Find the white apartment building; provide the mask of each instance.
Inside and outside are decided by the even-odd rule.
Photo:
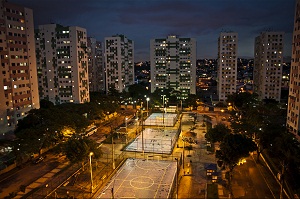
[[[41,99],[49,100],[55,104],[68,103],[82,103],[89,102],[89,92],[88,69],[87,40],[87,34],[85,29],[80,27],[75,27],[63,26],[56,24],[48,24],[44,25],[40,25],[36,31],[36,53],[38,77],[39,89],[39,95]]]
[[[234,93],[236,93],[237,87],[236,83],[237,79],[237,60],[238,38],[238,33],[232,32],[221,32],[218,41],[218,58],[217,81],[217,92],[219,99],[219,101],[226,101],[228,95],[230,95]]]
[[[283,53],[283,32],[263,32],[255,38],[254,55],[254,60],[253,83],[253,91],[258,94],[260,100],[267,99],[273,99],[280,102],[281,97],[282,75]]]
[[[102,43],[98,41],[94,38],[88,37],[87,43],[88,49],[88,70],[89,84],[89,88],[90,92],[104,92],[105,90],[105,76],[103,60],[103,54]]]
[[[105,44],[104,48],[105,50],[104,55],[105,61],[106,89],[106,93],[111,89],[115,89],[119,92],[122,92],[127,89],[130,85],[134,84],[134,42],[123,35],[116,35],[114,36],[105,38]]]
[[[176,36],[171,35],[166,38],[154,39],[150,40],[150,51],[151,85],[151,92],[154,92],[155,90],[172,89],[181,93],[179,99],[186,99],[189,94],[196,94],[196,81],[197,83],[196,74],[196,40],[193,38],[180,38]]]
[[[0,63],[1,67],[0,80],[0,131],[1,135],[14,130],[17,124],[18,120],[24,118],[29,110],[34,109],[40,109],[39,101],[38,87],[34,40],[34,31],[33,14],[32,10],[24,7],[1,0],[0,3]]]
[[[292,50],[292,57],[290,75],[290,83],[289,90],[288,103],[287,122],[287,126],[289,130],[289,132],[293,133],[300,142],[300,116],[299,118],[300,112],[300,19],[300,0],[297,0],[295,12],[294,25],[293,37]]]

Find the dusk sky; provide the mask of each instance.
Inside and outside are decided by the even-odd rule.
[[[150,56],[150,39],[159,38],[165,38],[169,35],[177,35],[180,37],[191,37],[197,39],[197,58],[217,58],[217,43],[220,32],[225,31],[233,31],[239,33],[238,50],[238,57],[253,57],[254,39],[263,31],[271,30],[285,32],[284,53],[285,56],[291,56],[292,35],[295,6],[295,0],[8,0],[9,2],[18,4],[33,9],[35,26],[50,23],[57,23],[66,26],[79,26],[87,29],[88,36],[94,37],[103,43],[104,38],[117,34],[123,34],[128,38],[134,41],[135,45],[135,61],[148,61]]]

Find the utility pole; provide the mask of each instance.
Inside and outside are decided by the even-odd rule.
[[[284,160],[282,164],[282,169],[280,177],[280,199],[283,199],[283,191],[284,179],[285,165]]]
[[[164,120],[165,106],[165,96],[167,95],[162,95],[163,99],[163,127],[164,125]]]
[[[114,151],[114,142],[113,138],[114,134],[112,132],[112,168],[115,169],[115,164]]]
[[[92,160],[91,156],[92,156],[95,154],[92,152],[89,153],[89,157],[90,171],[91,185],[91,193],[93,193],[93,183],[92,168]]]
[[[143,115],[143,111],[141,108],[141,119],[142,133],[142,153],[144,156],[144,124],[143,123],[144,119]]]

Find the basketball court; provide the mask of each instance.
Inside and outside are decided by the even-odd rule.
[[[172,161],[147,160],[141,159],[127,159],[125,162],[116,173],[110,180],[96,197],[97,198],[164,198],[164,199],[172,197],[172,193],[175,187],[176,183],[176,177],[177,163]]]

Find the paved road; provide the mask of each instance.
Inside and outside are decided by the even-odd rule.
[[[23,168],[17,168],[11,171],[0,176],[0,192],[1,198],[7,196],[11,193],[20,191],[20,186],[23,185],[27,186],[28,185],[32,183],[37,179],[40,178],[55,168],[60,164],[60,157],[57,157],[51,154],[47,154],[47,156],[45,160],[37,164],[34,164],[30,162],[26,164]]]

